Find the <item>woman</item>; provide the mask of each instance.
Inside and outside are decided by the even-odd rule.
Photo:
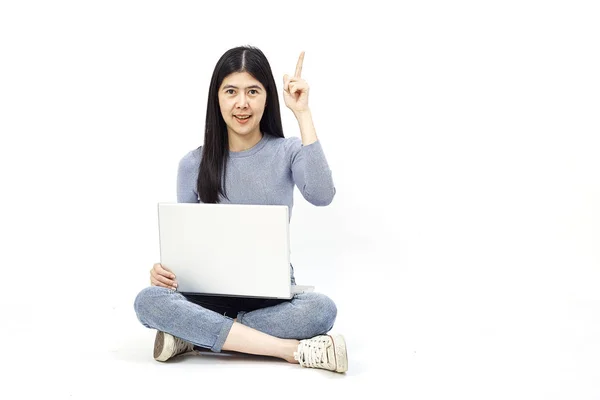
[[[309,87],[301,77],[304,52],[300,55],[294,77],[284,76],[284,97],[286,106],[292,110],[299,124],[302,138],[284,138],[276,87],[270,65],[264,54],[257,48],[247,46],[230,49],[220,58],[213,73],[209,90],[204,145],[186,154],[179,163],[177,182],[177,201],[184,202],[287,205],[292,214],[294,184],[298,187],[305,199],[315,205],[326,206],[332,201],[335,191],[329,167],[314,128],[308,102]],[[192,350],[206,348],[218,353],[222,350],[277,357],[302,366],[343,372],[347,370],[346,344],[342,335],[325,335],[333,326],[337,312],[336,304],[323,294],[314,292],[297,294],[290,300],[248,299],[178,294],[176,275],[166,266],[155,264],[151,270],[151,286],[141,291],[135,301],[136,315],[144,326],[158,330],[155,341],[154,356],[160,362]],[[296,285],[291,264],[291,283]]]

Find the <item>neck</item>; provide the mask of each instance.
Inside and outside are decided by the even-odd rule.
[[[229,146],[229,150],[233,152],[239,152],[248,150],[255,146],[262,138],[263,134],[258,129],[254,132],[243,136],[235,134],[229,133],[228,136]]]

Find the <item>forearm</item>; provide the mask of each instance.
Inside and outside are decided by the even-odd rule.
[[[316,141],[310,145],[303,146],[299,148],[298,157],[295,158],[296,162],[292,167],[294,181],[305,199],[315,205],[321,206],[330,204],[336,192],[332,177],[332,174],[328,164],[320,141]]]
[[[301,134],[302,142],[304,146],[310,145],[318,140],[313,122],[312,115],[310,109],[308,109],[305,111],[299,112],[295,114],[297,120],[299,124]]]

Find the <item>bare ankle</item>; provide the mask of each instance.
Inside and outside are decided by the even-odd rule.
[[[287,361],[291,363],[298,364],[298,362],[294,357],[294,352],[296,352],[298,347],[299,341],[294,339],[288,339],[290,340],[286,340],[286,344],[282,347],[282,352],[280,357]]]

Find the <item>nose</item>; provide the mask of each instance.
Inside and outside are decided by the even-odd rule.
[[[236,108],[245,108],[248,106],[247,101],[247,97],[245,93],[241,92],[237,98],[236,101]]]

